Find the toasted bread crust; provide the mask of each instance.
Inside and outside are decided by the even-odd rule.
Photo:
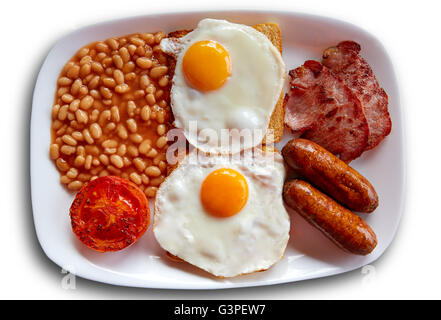
[[[284,129],[284,114],[286,99],[284,99],[283,91],[282,89],[279,99],[274,108],[271,116],[269,125],[268,130],[273,130],[273,135],[265,136],[263,142],[266,143],[276,143],[281,141],[283,135]],[[279,27],[276,23],[264,23],[253,26],[256,30],[264,34],[272,43],[278,50],[282,55],[282,38],[281,31]],[[193,30],[176,30],[168,34],[168,37],[181,38]],[[171,72],[171,77],[173,76],[176,63],[174,58],[170,57],[169,63]]]

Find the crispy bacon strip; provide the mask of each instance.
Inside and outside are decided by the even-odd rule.
[[[359,55],[361,48],[359,44],[353,41],[342,41],[337,46],[326,49],[323,54],[322,63],[327,67],[341,80],[350,88],[360,101],[369,126],[369,133],[367,149],[371,149],[378,145],[391,131],[391,121],[388,110],[388,97],[386,93],[380,86],[368,63]]]
[[[348,162],[360,156],[367,145],[369,130],[360,102],[347,86],[330,72],[328,68],[316,61],[308,60],[300,67],[290,71],[291,80],[290,82],[291,88],[285,114],[285,124],[295,132],[307,139],[314,141],[334,154],[339,155],[342,160]]]

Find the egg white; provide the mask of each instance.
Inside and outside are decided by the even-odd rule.
[[[153,228],[154,235],[161,247],[176,256],[218,277],[230,277],[267,269],[282,258],[289,238],[290,220],[284,207],[281,194],[285,175],[285,169],[282,158],[278,153],[264,152],[259,149],[242,152],[239,160],[237,156],[206,157],[202,160],[197,158],[197,152],[190,153],[168,177],[161,185],[156,195]],[[227,218],[214,217],[205,211],[200,201],[200,189],[203,181],[213,171],[222,168],[231,168],[241,173],[247,181],[249,192],[247,203],[241,211],[235,215]]]
[[[171,104],[175,120],[175,126],[184,130],[184,134],[190,143],[205,152],[216,153],[232,153],[232,146],[238,151],[256,146],[261,142],[268,128],[271,115],[280,96],[284,83],[286,71],[284,62],[278,50],[266,36],[249,26],[231,23],[225,20],[205,19],[200,21],[196,29],[180,39],[169,38],[163,39],[160,44],[163,51],[175,56],[177,60],[171,90]],[[194,43],[203,40],[213,40],[222,45],[229,53],[232,64],[231,75],[223,86],[217,90],[202,92],[191,87],[187,82],[182,70],[182,63],[186,50]],[[239,141],[233,135],[231,143],[221,144],[220,139],[222,129],[252,130],[252,138],[245,141]],[[206,135],[199,134],[203,131],[215,132],[217,139],[206,140]],[[197,130],[192,130],[190,121],[197,121]]]

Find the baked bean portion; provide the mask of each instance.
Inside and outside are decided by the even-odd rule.
[[[169,104],[170,85],[167,58],[159,48],[159,43],[166,35],[162,32],[155,33],[140,33],[96,42],[81,48],[71,60],[65,65],[58,78],[55,100],[52,110],[52,140],[49,149],[49,155],[60,173],[60,182],[70,190],[78,190],[86,183],[100,176],[113,175],[128,179],[136,184],[150,197],[154,197],[158,187],[166,177],[167,166],[165,153],[168,146],[166,136],[170,127],[171,115]]]

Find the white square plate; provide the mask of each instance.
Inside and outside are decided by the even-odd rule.
[[[398,88],[391,62],[383,47],[376,38],[357,27],[343,22],[327,18],[295,13],[242,11],[172,13],[128,18],[85,27],[62,38],[50,51],[40,71],[34,92],[31,123],[31,174],[33,214],[38,238],[46,255],[61,267],[83,278],[118,285],[155,288],[198,289],[212,289],[266,285],[296,281],[333,275],[355,269],[372,262],[382,255],[393,239],[403,210],[404,170],[403,133]],[[63,66],[79,48],[91,42],[137,32],[169,31],[194,28],[198,21],[207,17],[225,19],[238,23],[251,25],[270,21],[277,22],[281,27],[284,45],[284,58],[289,69],[295,68],[308,59],[319,60],[324,49],[343,40],[353,40],[361,44],[363,55],[371,65],[381,85],[389,95],[389,108],[393,124],[392,133],[375,149],[365,153],[351,164],[369,179],[376,189],[380,199],[380,205],[373,214],[363,216],[377,234],[378,244],[373,253],[365,257],[344,253],[295,213],[290,212],[292,224],[290,239],[284,258],[267,271],[241,276],[231,279],[218,279],[188,264],[173,262],[166,258],[153,236],[151,229],[134,245],[122,251],[113,253],[98,253],[82,245],[72,233],[68,211],[74,197],[59,184],[59,175],[48,155],[50,139],[51,110],[58,75]],[[290,138],[287,134],[279,148]]]

